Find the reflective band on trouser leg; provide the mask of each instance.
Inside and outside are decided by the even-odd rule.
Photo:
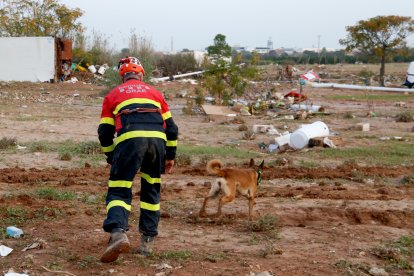
[[[112,200],[114,201],[110,201],[108,205],[106,207],[108,213],[109,211],[112,207],[119,206],[124,208],[129,211],[131,211],[131,205],[128,204],[120,200]]]
[[[141,211],[140,213],[139,228],[140,232],[150,236],[156,236],[158,233],[158,226],[160,215],[160,191],[161,181],[159,173],[156,177],[152,177],[147,173],[141,172],[141,183],[140,206]]]
[[[158,232],[158,225],[160,217],[160,198],[161,176],[161,171],[165,164],[165,140],[154,138],[150,138],[148,141],[149,145],[149,149],[146,153],[141,167],[141,182],[140,205],[139,231],[145,235],[150,236],[157,236]]]
[[[158,204],[152,204],[141,201],[140,204],[140,208],[143,209],[153,211],[158,211],[160,210],[160,206],[159,202]]]
[[[132,189],[133,181],[137,171],[139,156],[137,155],[139,152],[136,146],[128,142],[126,142],[116,147],[114,151],[114,161],[111,168],[108,184],[108,191],[106,199],[107,216],[104,222],[103,227],[106,232],[111,232],[112,229],[117,228],[128,230],[128,220],[131,209],[132,197]]]
[[[141,172],[141,178],[145,179],[147,183],[152,184],[157,184],[155,183],[161,184],[161,178],[157,177],[158,178],[153,178],[149,175],[145,173]]]
[[[109,180],[108,183],[108,187],[113,188],[131,188],[133,183],[132,181],[118,180]]]

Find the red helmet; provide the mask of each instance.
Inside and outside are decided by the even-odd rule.
[[[122,79],[126,73],[130,73],[131,72],[137,74],[142,73],[143,77],[145,74],[145,72],[143,67],[138,59],[139,58],[131,57],[127,57],[120,60],[118,66],[118,71]]]

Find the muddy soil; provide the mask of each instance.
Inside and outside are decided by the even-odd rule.
[[[80,160],[62,161],[57,158],[57,153],[43,152],[32,152],[27,149],[1,151],[0,166],[0,226],[3,232],[0,243],[14,249],[10,255],[0,258],[0,272],[11,270],[37,275],[252,275],[265,271],[273,275],[369,275],[368,271],[374,267],[383,268],[393,275],[408,275],[414,271],[409,265],[400,266],[386,258],[379,258],[376,249],[400,238],[414,236],[414,185],[400,180],[414,173],[414,163],[397,166],[369,166],[357,162],[349,164],[339,160],[318,160],[320,167],[310,168],[294,165],[301,152],[290,152],[280,155],[294,161],[278,166],[271,163],[280,156],[259,151],[258,142],[272,140],[265,133],[252,141],[243,141],[237,125],[223,119],[209,120],[203,115],[185,115],[181,110],[187,100],[174,96],[177,91],[194,89],[187,84],[160,84],[158,88],[171,94],[170,103],[173,115],[181,130],[180,141],[190,145],[235,145],[257,151],[266,164],[262,183],[257,194],[253,220],[248,221],[248,202],[242,196],[224,207],[222,217],[214,217],[218,203],[212,200],[207,209],[210,217],[198,218],[199,209],[215,177],[206,174],[203,162],[176,166],[173,173],[162,177],[161,220],[154,255],[146,258],[130,253],[122,255],[114,264],[101,264],[99,259],[108,242],[108,235],[101,228],[105,213],[104,199],[109,168],[102,158],[91,165],[89,161]],[[16,137],[18,144],[24,145],[34,141],[62,142],[69,139],[77,142],[97,140],[96,131],[99,120],[102,87],[85,84],[5,84],[0,87],[1,137]],[[306,88],[314,104],[323,103],[331,115],[324,115],[323,120],[346,141],[344,147],[375,143],[373,139],[355,139],[356,133],[351,128],[357,121],[344,120],[342,115],[350,110],[372,126],[369,135],[380,136],[392,135],[413,138],[413,134],[407,131],[413,125],[396,123],[392,117],[383,116],[376,118],[366,117],[367,103],[334,99],[325,96],[342,95],[345,91],[331,90],[318,91]],[[133,186],[134,197],[128,236],[134,248],[140,244],[137,226],[139,214],[139,174]],[[278,129],[293,129],[305,121],[284,121],[272,120],[264,116],[245,117],[246,125],[273,123]],[[377,101],[374,108],[390,114],[400,111],[391,101]],[[5,227],[16,224],[26,234],[18,240],[5,236]],[[228,166],[246,167],[248,161],[229,158],[224,161]],[[400,251],[397,256],[414,266],[413,256],[403,255]],[[414,109],[414,100],[406,102],[408,110]],[[37,247],[23,251],[26,247],[36,242]],[[292,88],[288,86],[280,90],[288,91]],[[360,92],[351,92],[358,97]]]

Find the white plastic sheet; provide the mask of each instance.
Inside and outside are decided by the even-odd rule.
[[[13,250],[13,249],[3,245],[0,245],[0,256],[3,257],[4,257],[10,254]]]

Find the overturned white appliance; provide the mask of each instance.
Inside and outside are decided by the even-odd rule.
[[[295,149],[301,149],[307,146],[311,138],[322,137],[330,136],[329,135],[329,130],[327,125],[321,121],[316,121],[315,123],[303,125],[298,129],[292,133],[291,133],[290,137],[289,146],[290,146]]]

